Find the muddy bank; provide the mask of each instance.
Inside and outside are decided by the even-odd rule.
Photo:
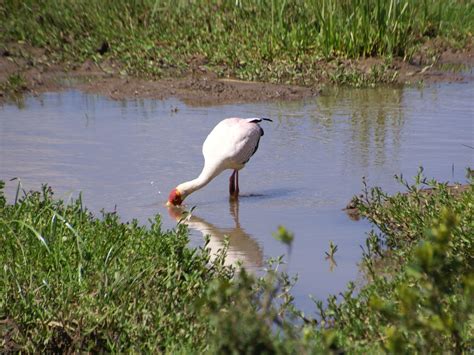
[[[297,100],[318,95],[319,88],[312,88],[288,85],[282,85],[266,83],[250,82],[228,79],[220,79],[210,73],[188,75],[183,78],[170,78],[153,81],[127,77],[113,76],[105,77],[101,76],[87,77],[74,85],[78,89],[93,93],[98,93],[119,100],[130,98],[140,98],[163,99],[170,97],[176,97],[190,105],[209,105],[245,102],[253,102],[277,100]]]
[[[191,67],[187,74],[179,76],[168,73],[166,78],[157,80],[146,80],[125,75],[118,64],[105,61],[99,64],[88,61],[82,64],[52,63],[44,50],[20,45],[14,45],[0,51],[0,104],[6,102],[14,94],[20,95],[25,93],[33,95],[70,88],[74,88],[88,92],[95,93],[119,100],[127,98],[141,98],[164,99],[170,97],[176,97],[191,105],[210,105],[232,103],[280,100],[299,100],[317,95],[324,86],[334,84],[334,73],[342,68],[353,75],[370,75],[374,67],[384,65],[384,78],[390,78],[393,84],[448,82],[472,80],[472,75],[465,75],[466,70],[470,71],[474,65],[474,51],[472,46],[461,50],[444,49],[432,64],[422,50],[410,63],[397,58],[387,65],[383,59],[371,58],[356,60],[337,60],[320,63],[322,75],[312,81],[316,84],[309,87],[303,86],[256,82],[248,82],[226,78],[220,78],[197,61]],[[11,81],[12,76],[16,76],[16,80]]]
[[[195,105],[209,105],[244,102],[253,102],[277,100],[298,100],[317,95],[320,87],[307,87],[267,83],[251,82],[222,78],[197,65],[186,75],[179,77],[168,77],[156,80],[143,79],[121,74],[120,67],[114,63],[104,63],[98,64],[88,61],[80,65],[51,64],[42,50],[29,48],[26,56],[24,52],[3,51],[0,56],[0,83],[4,83],[0,88],[0,104],[6,102],[14,94],[28,94],[37,95],[41,93],[73,88],[91,93],[96,93],[118,100],[134,98],[164,99],[171,97],[176,97],[188,104]],[[21,75],[21,83],[8,83],[9,78],[13,75]]]

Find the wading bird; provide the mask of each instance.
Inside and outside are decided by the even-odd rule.
[[[227,169],[232,169],[233,172],[229,180],[229,193],[232,198],[237,198],[239,194],[238,170],[242,169],[256,151],[259,143],[260,137],[264,135],[264,131],[259,124],[262,120],[273,121],[267,118],[227,118],[218,123],[210,133],[204,142],[202,150],[205,160],[203,169],[201,173],[196,179],[180,184],[170,192],[167,205],[180,205],[186,197],[195,191],[204,187],[214,178]]]

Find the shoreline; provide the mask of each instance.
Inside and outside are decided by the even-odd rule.
[[[321,66],[325,75],[312,78],[313,85],[307,86],[262,82],[245,81],[232,78],[220,77],[211,70],[198,62],[191,64],[188,73],[178,77],[173,77],[171,72],[161,78],[154,80],[125,75],[118,64],[105,61],[99,64],[88,60],[81,64],[53,64],[49,62],[44,50],[15,44],[12,50],[4,50],[0,55],[0,106],[24,95],[37,95],[47,92],[55,92],[70,89],[77,89],[85,92],[103,95],[116,100],[135,98],[140,99],[156,99],[160,100],[175,97],[192,106],[203,106],[250,102],[287,101],[300,100],[317,96],[324,88],[338,86],[371,87],[387,85],[405,85],[462,82],[472,81],[474,77],[464,72],[472,71],[474,64],[474,51],[472,45],[461,51],[446,50],[431,64],[427,65],[423,58],[414,59],[409,63],[400,59],[393,59],[390,65],[384,64],[385,60],[381,58],[369,58],[354,60],[342,60],[322,61]],[[377,78],[373,76],[377,68],[383,68],[383,73]],[[339,73],[338,82],[334,82],[334,74]]]

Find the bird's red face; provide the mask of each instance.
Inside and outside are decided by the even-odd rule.
[[[183,197],[181,193],[175,188],[170,193],[167,204],[170,205],[178,206],[182,204],[183,200]]]

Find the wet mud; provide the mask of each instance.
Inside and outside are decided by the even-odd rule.
[[[14,46],[9,49],[0,50],[0,83],[6,83],[10,75],[21,74],[24,81],[17,90],[19,94],[30,94],[35,95],[67,89],[77,89],[90,93],[100,94],[116,100],[135,98],[164,99],[175,97],[193,106],[239,103],[300,100],[318,95],[322,87],[331,83],[327,77],[315,78],[316,84],[310,87],[270,83],[241,81],[230,78],[221,78],[198,64],[192,66],[186,75],[178,77],[169,76],[165,79],[150,80],[121,75],[119,64],[105,62],[99,65],[89,60],[80,65],[51,64],[43,49]],[[474,49],[470,46],[461,50],[446,49],[439,55],[435,63],[429,64],[425,54],[416,55],[409,63],[398,58],[392,61],[388,70],[394,73],[395,83],[402,84],[412,83],[455,82],[472,80],[472,76],[463,75],[462,69],[474,67]],[[373,66],[383,64],[385,60],[378,58],[368,58],[356,60],[339,60],[337,65],[353,69],[361,73],[369,72]],[[0,85],[0,104],[5,103],[11,95]],[[321,62],[322,72],[329,72],[335,68],[334,62]]]

